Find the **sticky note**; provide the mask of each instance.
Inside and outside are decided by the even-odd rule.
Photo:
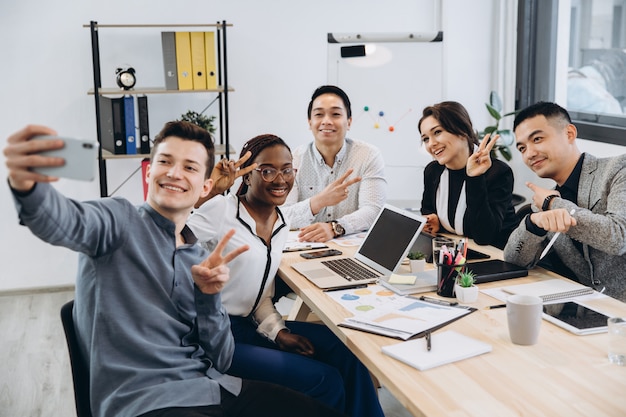
[[[416,276],[414,275],[407,275],[391,274],[388,281],[391,285],[392,284],[413,285],[414,284],[416,280]]]

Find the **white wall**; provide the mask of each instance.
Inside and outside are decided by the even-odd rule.
[[[327,56],[326,33],[331,32],[386,32],[444,30],[444,98],[460,101],[468,108],[477,127],[486,126],[490,121],[484,106],[490,90],[491,38],[494,0],[442,0],[441,23],[437,17],[438,0],[396,0],[385,2],[370,0],[321,0],[311,3],[284,0],[182,1],[144,0],[132,1],[26,0],[4,3],[0,15],[0,49],[4,53],[0,71],[2,83],[0,147],[4,147],[7,136],[28,123],[44,124],[55,128],[64,136],[95,137],[94,97],[85,94],[92,86],[91,57],[89,31],[81,26],[94,19],[102,24],[123,23],[211,23],[225,19],[235,25],[228,30],[229,82],[237,91],[230,95],[231,141],[237,149],[247,139],[260,133],[273,132],[295,146],[312,140],[306,120],[306,107],[313,89],[326,82]],[[52,247],[36,239],[23,227],[19,226],[8,187],[4,184],[0,189],[1,217],[0,261],[3,267],[0,289],[61,285],[74,282],[76,255],[64,249]],[[160,44],[134,33],[127,42],[120,31],[103,28],[100,33],[103,61],[103,86],[114,86],[113,68],[122,63],[136,66],[138,82],[162,83]],[[176,118],[188,109],[201,110],[210,98],[202,95],[183,95],[166,98],[151,96],[151,131],[156,132],[166,120]],[[98,184],[62,180],[57,186],[67,195],[79,199],[99,198]],[[135,168],[138,161],[109,163],[110,190]],[[137,203],[141,201],[141,181],[137,175],[117,193]],[[147,39],[140,51],[132,49],[139,39]],[[0,167],[0,178],[7,174],[3,163]],[[419,117],[419,111],[412,115],[414,125]],[[422,182],[421,177],[410,181]]]

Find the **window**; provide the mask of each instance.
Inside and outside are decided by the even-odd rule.
[[[516,108],[521,108],[540,100],[555,100],[556,91],[563,91],[566,98],[566,106],[582,138],[626,146],[626,0],[573,0],[565,2],[570,8],[559,8],[558,0],[520,0],[518,12],[518,63]],[[567,71],[559,71],[557,58],[559,46],[567,45]],[[564,19],[558,14],[569,13]],[[559,30],[559,24],[565,26],[565,30]],[[558,99],[562,105],[565,100]]]

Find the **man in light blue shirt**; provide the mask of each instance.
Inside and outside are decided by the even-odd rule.
[[[338,87],[328,85],[317,88],[312,96],[308,109],[309,126],[315,138],[313,142],[293,150],[293,165],[297,170],[296,182],[282,209],[288,219],[292,228],[300,228],[300,240],[324,242],[345,234],[354,233],[369,229],[386,200],[387,185],[384,173],[384,161],[378,149],[370,144],[346,138],[346,134],[352,121],[350,101],[346,93]]]

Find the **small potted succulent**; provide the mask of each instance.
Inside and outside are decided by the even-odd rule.
[[[425,267],[425,254],[421,252],[417,251],[418,252],[409,252],[407,256],[409,259],[411,273],[423,272]]]
[[[455,295],[459,302],[466,303],[471,303],[476,301],[478,297],[478,287],[474,285],[475,283],[475,275],[472,271],[464,270],[459,272],[457,276],[456,282],[454,287]]]

